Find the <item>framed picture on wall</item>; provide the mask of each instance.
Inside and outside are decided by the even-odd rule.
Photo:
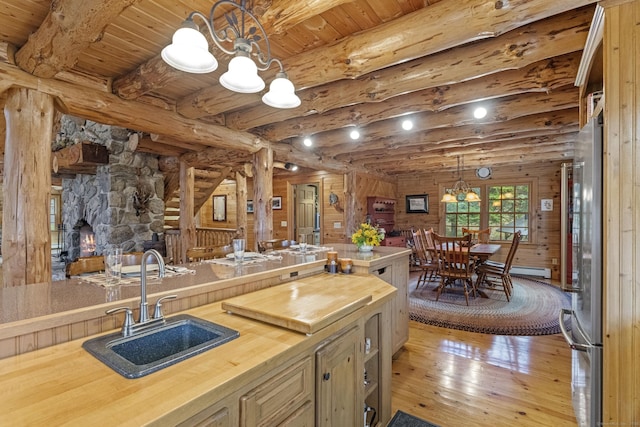
[[[226,195],[217,195],[213,197],[213,221],[226,221]]]
[[[282,208],[282,197],[278,196],[272,198],[272,209],[275,210],[281,210]]]
[[[247,200],[247,213],[254,213],[254,207],[253,200]]]
[[[406,195],[406,213],[428,213],[428,194],[424,194],[420,195]]]

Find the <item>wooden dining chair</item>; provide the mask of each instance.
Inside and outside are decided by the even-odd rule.
[[[425,235],[425,231],[420,229],[412,233],[416,258],[418,262],[417,266],[421,269],[422,272],[416,284],[416,288],[437,276],[438,270],[438,262],[435,253],[435,248],[433,247],[429,248]]]
[[[511,266],[521,239],[521,232],[517,231],[513,237],[510,249],[504,264],[491,261],[488,261],[477,268],[478,278],[477,276],[476,286],[480,286],[485,282],[494,287],[498,286],[502,286],[503,289],[508,302],[509,302],[513,292],[513,285],[510,274]]]
[[[463,237],[446,237],[433,233],[438,262],[438,273],[441,279],[437,291],[436,302],[446,286],[455,284],[456,281],[460,281],[463,285],[465,298],[467,305],[469,305],[469,292],[475,297],[477,293],[473,280],[473,274],[474,266],[470,256],[469,247],[471,235],[467,235]]]
[[[483,230],[477,229],[471,229],[462,227],[463,234],[467,234],[471,235],[471,244],[482,243],[489,243],[491,230],[490,228],[482,229]]]
[[[104,262],[104,255],[97,255],[95,256],[81,257],[70,263],[66,265],[65,272],[67,277],[69,277],[87,273],[93,273],[97,272],[104,271],[105,267]]]
[[[233,253],[232,245],[225,245],[221,246],[217,246],[195,247],[187,249],[186,255],[188,262],[196,262],[209,259],[223,258],[228,254]]]
[[[284,239],[273,239],[275,240],[258,241],[258,251],[261,253],[266,252],[264,251],[283,249],[289,247],[289,241]]]

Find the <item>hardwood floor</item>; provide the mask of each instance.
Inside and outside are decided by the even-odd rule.
[[[504,336],[481,334],[437,327],[410,321],[410,331],[409,340],[393,363],[392,398],[393,413],[399,409],[444,427],[475,426],[554,426],[577,426],[571,400],[571,351],[560,334],[543,336]]]

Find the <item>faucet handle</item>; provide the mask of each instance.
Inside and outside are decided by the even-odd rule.
[[[106,311],[106,314],[111,314],[123,311],[125,312],[125,317],[124,322],[122,327],[122,331],[124,336],[129,336],[134,323],[132,310],[128,307],[119,307],[111,309]]]
[[[172,299],[176,299],[178,295],[169,295],[158,299],[155,305],[153,318],[156,319],[162,319],[164,316],[162,312],[162,306],[161,302],[164,300]]]

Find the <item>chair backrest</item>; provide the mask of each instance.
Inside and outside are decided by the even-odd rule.
[[[232,245],[226,245],[222,246],[215,246],[199,247],[189,248],[186,253],[187,259],[191,262],[204,260],[209,259],[221,258],[225,257],[228,253],[233,253]]]
[[[289,246],[289,241],[284,239],[273,239],[275,240],[258,241],[258,249],[260,253],[270,250],[274,250],[286,248]]]
[[[439,261],[439,274],[444,277],[467,278],[471,278],[473,270],[470,260],[469,244],[471,237],[470,235],[462,237],[449,237],[441,236],[436,233],[433,233],[436,251]]]
[[[423,230],[423,231],[425,238],[427,248],[431,250],[435,250],[435,248],[434,233],[433,228],[431,228],[427,230]]]
[[[82,257],[66,265],[66,276],[68,277],[82,274],[86,273],[90,273],[104,271],[105,268],[104,263],[104,255],[98,255],[96,256]]]
[[[521,240],[521,231],[516,231],[513,236],[512,243],[505,262],[505,272],[508,273],[510,269],[518,247]]]
[[[491,229],[489,228],[480,230],[478,229],[474,229],[462,228],[463,234],[467,234],[471,236],[471,243],[489,243]]]
[[[414,244],[414,249],[417,257],[422,264],[429,261],[430,258],[427,252],[426,242],[424,234],[422,230],[418,229],[418,230],[412,233],[413,240]]]

